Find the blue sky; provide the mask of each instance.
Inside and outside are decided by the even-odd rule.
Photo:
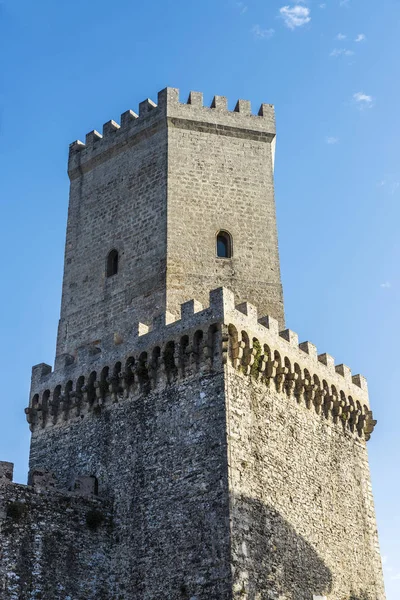
[[[208,103],[215,94],[226,95],[232,110],[238,98],[250,99],[255,111],[262,102],[275,104],[277,121],[276,194],[281,260],[288,326],[317,345],[320,352],[327,352],[368,377],[372,407],[379,422],[369,444],[370,459],[388,596],[388,600],[398,600],[400,593],[399,435],[397,421],[399,413],[397,362],[399,338],[400,243],[399,236],[400,168],[398,158],[399,37],[400,5],[399,0],[310,0],[306,3],[271,0],[136,1],[72,0],[63,3],[50,0],[0,2],[2,59],[1,78],[1,195],[0,222],[1,278],[0,313],[2,384],[0,435],[0,458],[16,463],[16,481],[26,480],[29,434],[23,411],[28,401],[31,364],[53,361],[60,297],[68,192],[66,165],[69,143],[112,118],[118,121],[120,114],[129,108],[136,110],[139,102],[167,85],[180,88],[183,101],[190,90],[203,91]]]

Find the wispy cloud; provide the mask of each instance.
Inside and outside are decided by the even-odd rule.
[[[353,99],[354,101],[360,109],[366,108],[370,108],[374,105],[374,101],[373,97],[362,92],[358,92],[353,94]]]
[[[391,283],[387,281],[385,282],[380,284],[380,287],[386,289],[392,288],[391,287]],[[399,574],[396,576],[392,577],[392,579],[400,579],[400,574]]]
[[[340,6],[348,6],[350,2],[350,0],[340,0]]]
[[[326,7],[326,3],[321,3],[320,5],[319,3],[319,8],[321,9],[325,9]]]
[[[365,34],[358,34],[354,41],[357,43],[361,42],[366,40],[366,38]]]
[[[264,39],[269,39],[274,35],[275,31],[275,30],[271,28],[267,29],[264,29],[259,26],[261,25],[254,25],[252,29],[253,36],[257,39],[259,40]]]
[[[286,26],[290,29],[294,30],[294,29],[305,25],[311,21],[310,10],[309,8],[298,4],[291,6],[287,5],[280,8],[280,14],[283,19]]]
[[[240,13],[243,14],[248,11],[248,7],[244,2],[240,1],[236,3],[237,8],[238,8]]]
[[[339,49],[335,48],[335,49],[331,51],[330,56],[333,57],[346,56],[350,56],[354,55],[354,52],[352,50],[344,49],[345,48]]]
[[[336,37],[336,39],[342,41],[340,40],[345,40],[347,36],[345,34],[339,33],[338,33]]]
[[[398,191],[400,187],[400,182],[397,177],[392,176],[388,175],[390,176],[387,176],[379,182],[378,187],[381,187],[386,189],[388,193],[392,195],[396,193],[397,189]]]
[[[333,145],[339,143],[339,138],[331,136],[327,136],[325,139],[325,142],[329,145]]]

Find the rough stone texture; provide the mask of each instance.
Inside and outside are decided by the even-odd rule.
[[[319,355],[310,342],[299,343],[293,330],[280,331],[274,318],[259,318],[255,307],[249,304],[234,305],[234,293],[221,288],[212,292],[209,307],[194,313],[195,304],[181,306],[182,320],[159,326],[132,341],[129,356],[124,344],[110,347],[108,356],[79,355],[82,361],[51,373],[40,365],[34,375],[32,394],[38,404],[27,411],[33,432],[30,462],[31,471],[55,470],[60,487],[74,488],[77,474],[97,477],[99,494],[113,503],[116,542],[111,550],[116,586],[121,598],[157,598],[160,589],[171,599],[266,598],[285,600],[305,600],[325,593],[330,600],[385,600],[367,458],[366,443],[374,427],[365,380],[325,354]],[[62,402],[45,403],[46,390],[71,377],[70,393],[64,389]],[[80,388],[85,382],[79,372],[96,374],[97,387]]]
[[[207,108],[174,102],[172,97],[168,112],[168,211],[167,298],[168,310],[177,314],[179,304],[194,297],[203,304],[207,302],[208,291],[221,284],[234,291],[236,302],[248,301],[256,303],[262,314],[269,314],[279,320],[281,327],[284,323],[276,224],[273,178],[273,160],[275,129],[273,108],[269,108],[269,118],[252,116],[246,112],[226,112],[226,98],[220,109]],[[233,255],[231,260],[216,258],[215,243],[216,233],[221,229],[229,231],[233,240]],[[264,123],[264,131],[253,132],[253,123]]]
[[[0,597],[4,600],[62,600],[109,600],[114,597],[109,555],[111,547],[112,528],[107,504],[98,500],[90,500],[49,490],[14,484],[9,481],[6,485],[0,482]]]
[[[230,490],[232,497],[232,553],[235,598],[261,598],[268,589],[267,598],[309,600],[315,595],[326,596],[331,600],[356,598],[362,600],[377,600],[385,597],[366,447],[364,442],[350,434],[343,424],[307,408],[305,403],[278,393],[273,385],[266,393],[264,385],[230,368],[226,379],[229,432]]]
[[[189,598],[230,598],[231,578],[229,563],[229,497],[227,487],[227,460],[225,426],[224,380],[221,373],[197,376],[151,393],[143,393],[114,404],[108,395],[100,411],[73,422],[36,430],[33,435],[30,462],[31,470],[39,465],[56,470],[61,487],[72,487],[78,473],[97,476],[100,496],[109,498],[113,504],[114,545],[111,552],[114,577],[118,598],[147,600],[163,597],[173,600]]]
[[[273,192],[275,129],[273,107],[263,104],[257,117],[251,114],[249,102],[240,100],[231,112],[224,97],[216,96],[210,108],[203,107],[202,94],[191,92],[187,105],[179,103],[177,90],[169,88],[159,93],[157,106],[149,98],[139,105],[139,116],[129,110],[121,116],[121,126],[111,120],[103,126],[103,137],[95,131],[71,145],[69,160],[71,187],[62,304],[55,367],[42,363],[33,367],[30,398],[25,412],[32,432],[29,487],[13,485],[11,463],[0,463],[0,600],[313,600],[385,600],[366,446],[376,424],[371,411],[366,380],[308,342],[299,342],[296,332],[284,328]],[[214,255],[217,230],[226,229],[233,235],[233,257],[222,261]],[[119,251],[119,274],[106,278],[106,257],[111,248]]]
[[[284,323],[278,252],[273,185],[273,161],[275,130],[273,107],[265,104],[261,116],[250,115],[247,110],[228,111],[225,99],[218,97],[214,108],[203,108],[201,94],[192,95],[189,104],[179,103],[178,90],[168,88],[159,93],[158,104],[142,102],[139,118],[124,115],[121,128],[106,123],[101,137],[96,131],[88,134],[85,145],[75,143],[70,146],[69,173],[71,182],[61,314],[56,354],[75,354],[80,345],[97,343],[112,330],[123,338],[128,334],[132,321],[151,323],[154,316],[167,310],[178,316],[179,304],[194,297],[206,302],[209,289],[226,284],[234,291],[237,301],[256,301],[265,314],[269,313]],[[216,259],[216,235],[219,229],[227,229],[233,237],[233,258]],[[118,250],[120,257],[119,274],[113,277],[105,278],[106,257],[112,249]]]
[[[166,207],[167,131],[160,123],[160,115],[154,119],[150,117],[143,119],[142,127],[125,147],[124,151],[108,157],[104,161],[92,162],[90,169],[78,168],[79,174],[71,174],[71,179],[61,312],[57,345],[57,354],[75,354],[78,347],[88,343],[99,343],[106,333],[118,333],[126,335],[129,328],[130,320],[144,320],[165,309],[166,229]],[[106,258],[112,248],[119,252],[119,273],[115,276],[106,278]],[[94,148],[103,142],[92,141]]]

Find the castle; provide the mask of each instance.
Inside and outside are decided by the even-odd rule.
[[[113,121],[70,146],[68,170],[71,183],[61,310],[54,370],[46,363],[33,366],[30,401],[25,413],[32,432],[28,486],[12,483],[12,463],[0,463],[0,599],[8,600],[385,600],[385,596],[366,446],[374,427],[366,380],[307,342],[285,327],[277,238],[273,181],[275,126],[273,105],[263,104],[255,116],[248,101],[239,100],[234,111],[228,111],[226,97],[215,96],[210,108],[203,105],[202,93],[191,92],[187,103],[180,103],[178,89],[167,88],[159,93],[157,104],[147,99],[139,105],[139,115],[130,110],[121,115],[121,125]]]

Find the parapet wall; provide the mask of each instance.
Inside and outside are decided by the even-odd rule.
[[[166,88],[159,92],[157,104],[150,99],[146,99],[139,104],[138,114],[130,109],[121,114],[120,125],[112,119],[103,125],[102,134],[95,130],[88,133],[84,142],[77,140],[70,145],[68,172],[72,180],[106,157],[124,150],[128,145],[138,143],[142,137],[151,135],[166,118],[170,127],[181,126],[199,129],[211,127],[216,134],[252,137],[261,140],[272,141],[275,136],[275,126],[274,107],[269,104],[261,104],[257,115],[252,114],[250,101],[238,100],[233,111],[228,110],[227,97],[215,95],[209,108],[203,105],[203,93],[191,91],[186,104],[179,101],[179,90],[175,88]]]
[[[36,470],[30,477],[31,485],[26,486],[12,483],[13,464],[0,461],[0,575],[2,600],[26,600],[34,598],[88,600],[108,600],[114,595],[109,580],[109,553],[111,513],[108,504],[94,495],[90,488],[85,487],[69,492],[58,492],[54,486],[54,474]]]
[[[233,293],[223,287],[210,292],[210,304],[206,309],[194,300],[181,304],[181,318],[177,321],[169,313],[158,316],[151,324],[137,323],[126,340],[117,333],[99,344],[79,348],[74,356],[64,355],[60,357],[53,373],[49,365],[41,364],[33,368],[30,404],[25,413],[32,429],[60,425],[74,419],[80,419],[101,408],[105,403],[114,402],[157,388],[165,387],[178,380],[189,378],[201,372],[222,371],[228,360],[244,377],[249,376],[264,382],[266,386],[275,385],[277,390],[300,402],[304,401],[310,409],[313,405],[317,412],[342,423],[348,430],[368,439],[376,423],[369,408],[368,390],[365,378],[360,375],[352,375],[350,369],[342,364],[335,365],[334,358],[327,354],[318,354],[315,346],[309,342],[298,343],[298,335],[288,329],[279,332],[278,322],[270,317],[259,318],[255,307],[246,302],[236,307]]]

